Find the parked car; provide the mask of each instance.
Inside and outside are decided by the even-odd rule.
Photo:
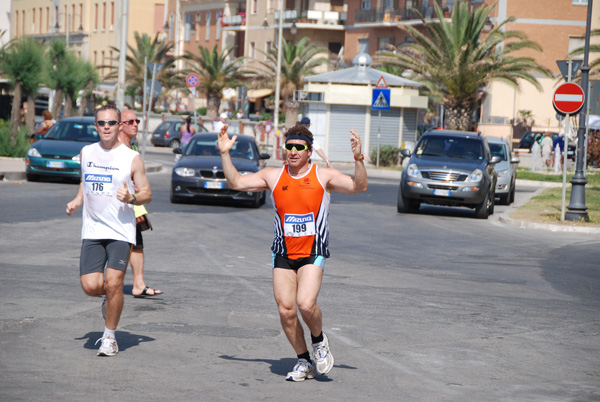
[[[410,157],[407,167],[402,172],[399,188],[397,208],[398,212],[409,212],[418,210],[421,203],[448,206],[463,206],[475,209],[475,217],[485,219],[494,212],[495,192],[497,176],[493,166],[501,160],[498,156],[492,156],[486,139],[478,133],[443,130],[434,130],[423,134],[416,145],[414,153],[407,149],[401,151],[405,157]]]
[[[33,138],[38,140],[30,146],[26,156],[26,176],[28,180],[33,181],[37,180],[41,177],[74,179],[79,180],[81,176],[80,151],[86,145],[100,141],[99,136],[95,128],[95,117],[72,117],[60,120],[48,130],[44,136],[37,135]]]
[[[178,203],[187,200],[210,200],[221,199],[239,202],[258,208],[266,202],[266,192],[246,192],[229,189],[222,167],[220,152],[217,146],[217,133],[201,133],[194,136],[183,152],[180,148],[175,148],[172,152],[182,155],[180,160],[174,165],[172,172],[170,198],[172,203]],[[234,165],[242,175],[256,172],[265,166],[264,160],[269,159],[271,155],[264,153],[260,153],[253,137],[239,134],[233,148],[230,153]]]
[[[500,204],[509,205],[514,202],[516,181],[517,165],[520,161],[520,159],[513,156],[511,150],[510,146],[506,140],[496,137],[487,137],[487,139],[492,155],[497,156],[501,159],[494,167],[497,174],[497,181],[496,185],[495,196],[499,198]]]
[[[186,122],[182,119],[178,118],[172,118],[164,121],[152,132],[151,143],[156,146],[161,146],[163,147],[168,146],[172,148],[178,148],[181,146],[180,137],[180,127]],[[196,124],[192,123],[192,125],[195,129],[197,133],[207,132],[207,129],[200,123]]]
[[[528,149],[530,153],[532,148],[534,141],[539,141],[544,134],[543,132],[532,132],[530,131],[525,133],[521,139],[519,144],[519,148]],[[567,155],[570,160],[575,161],[576,155],[575,153],[576,149],[576,144],[568,144],[567,151]],[[552,138],[553,142],[558,137],[558,133],[552,133]]]

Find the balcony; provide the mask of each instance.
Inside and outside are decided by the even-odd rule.
[[[373,10],[358,10],[355,14],[355,24],[366,23],[390,23],[406,21],[418,19],[413,7],[394,9],[390,8]],[[416,8],[426,19],[437,18],[433,6]],[[440,5],[446,17],[450,15],[452,5],[441,2]]]
[[[236,15],[228,16],[222,16],[221,22],[223,27],[232,26],[241,26],[246,25],[246,13],[242,12],[242,13]]]

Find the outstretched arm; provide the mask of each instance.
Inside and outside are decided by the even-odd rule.
[[[355,173],[354,178],[342,173],[335,169],[327,169],[329,176],[327,187],[329,191],[334,190],[343,193],[357,193],[366,191],[368,186],[367,174],[361,149],[361,141],[360,137],[356,131],[352,129],[350,138],[351,146],[355,161]]]
[[[265,169],[255,173],[247,175],[241,175],[235,167],[230,156],[230,152],[237,138],[237,135],[233,135],[230,139],[227,133],[228,126],[226,123],[221,129],[218,135],[218,145],[221,155],[223,170],[228,183],[229,187],[236,190],[253,192],[266,190],[269,189],[267,181],[265,177]]]

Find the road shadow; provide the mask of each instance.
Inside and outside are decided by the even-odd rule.
[[[225,360],[234,361],[250,362],[265,363],[270,365],[270,369],[272,373],[286,378],[288,372],[292,370],[298,359],[288,358],[283,358],[278,360],[266,359],[251,359],[243,358],[227,355],[220,355],[219,357]],[[326,375],[316,375],[315,380],[322,382],[330,382],[334,381]],[[334,365],[335,368],[342,369],[355,369],[357,368],[345,365]]]
[[[115,334],[119,347],[119,351],[123,351],[127,349],[138,345],[143,342],[148,342],[153,341],[156,339],[147,336],[129,333],[130,332],[117,331]],[[98,339],[102,338],[104,332],[97,331],[93,332],[89,332],[81,337],[73,339],[78,340],[86,340],[83,346],[85,349],[89,349],[94,350],[99,348],[99,342],[97,345],[96,343]]]

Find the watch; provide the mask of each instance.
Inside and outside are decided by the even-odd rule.
[[[359,157],[358,158],[355,154],[354,157],[355,161],[363,161],[364,159],[363,153],[362,155],[361,153]]]
[[[133,199],[131,200],[133,201],[129,202],[129,204],[133,204],[131,205],[135,204],[136,200],[137,201],[136,195],[135,197],[135,194],[132,194]]]

